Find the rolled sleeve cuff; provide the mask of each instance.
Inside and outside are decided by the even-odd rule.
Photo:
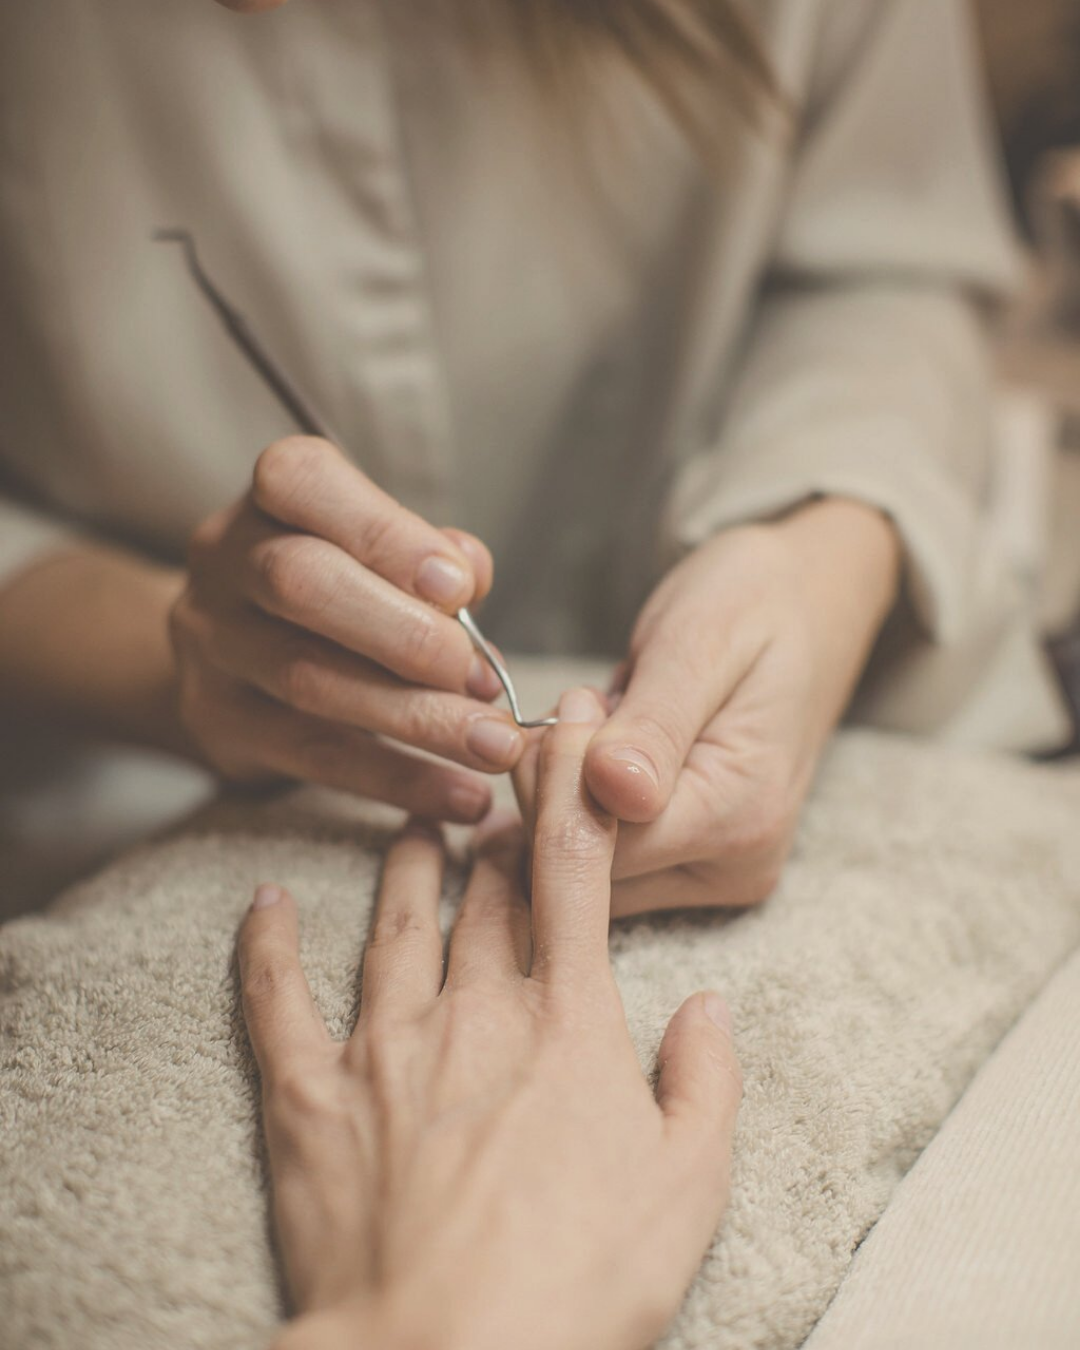
[[[983,610],[981,600],[1001,602],[1001,586],[1010,584],[1008,576],[982,534],[972,503],[942,472],[935,458],[911,452],[915,429],[904,425],[884,431],[879,417],[866,425],[831,426],[826,435],[759,449],[732,464],[724,454],[703,455],[691,461],[678,482],[671,506],[671,533],[680,549],[692,549],[723,529],[776,517],[817,496],[842,496],[880,509],[894,524],[903,548],[905,589],[918,622],[933,639],[946,644],[964,637]]]

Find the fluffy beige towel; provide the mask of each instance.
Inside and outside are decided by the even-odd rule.
[[[1080,938],[1080,775],[864,734],[842,735],[823,771],[783,885],[766,907],[730,918],[684,914],[618,925],[611,940],[615,968],[643,1063],[650,1065],[665,1020],[688,992],[716,986],[732,1000],[746,1079],[730,1213],[670,1336],[671,1348],[797,1347],[833,1296],[856,1247],[988,1053]],[[176,838],[144,847],[66,897],[50,914],[12,923],[2,933],[0,1105],[0,1341],[7,1350],[264,1346],[279,1308],[256,1126],[256,1088],[237,1006],[231,954],[235,927],[258,879],[276,878],[301,900],[304,958],[318,1002],[339,1034],[355,1012],[357,967],[384,837],[351,803],[305,790],[269,804],[223,804]]]

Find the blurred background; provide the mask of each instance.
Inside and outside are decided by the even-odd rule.
[[[1042,502],[1015,499],[1014,544],[1039,578],[1040,619],[1077,721],[1080,717],[1080,0],[974,0],[986,55],[988,83],[1000,129],[1017,220],[1030,249],[1027,283],[1015,306],[1001,318],[997,334],[997,354],[1003,380],[1002,434],[1017,469],[1017,480],[1043,496]],[[1048,508],[1052,525],[1049,536],[1040,528],[1028,533],[1025,521],[1038,521]]]

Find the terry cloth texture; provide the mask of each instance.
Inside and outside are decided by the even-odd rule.
[[[808,1341],[806,1350],[1028,1350],[1076,1350],[1080,1337],[1080,957],[1077,952],[1058,973],[980,1071],[958,1105],[897,1190],[884,1215],[857,1254],[838,1296]]]
[[[641,1062],[650,1069],[665,1021],[689,992],[714,986],[730,997],[746,1082],[729,1213],[666,1344],[673,1350],[783,1350],[800,1345],[835,1293],[856,1248],[991,1050],[1080,941],[1080,774],[866,733],[841,734],[824,765],[781,887],[765,906],[733,916],[680,913],[615,925],[610,947]],[[236,927],[258,880],[286,883],[300,900],[303,956],[316,998],[337,1035],[346,1033],[356,1008],[358,963],[386,837],[386,814],[303,789],[274,801],[221,803],[173,838],[142,847],[67,895],[47,914],[15,921],[2,931],[0,978],[0,1341],[6,1350],[79,1347],[83,1350],[239,1350],[266,1345],[280,1309],[257,1124],[257,1085],[237,1003],[232,951]],[[461,884],[458,871],[449,880],[444,917],[449,920]]]

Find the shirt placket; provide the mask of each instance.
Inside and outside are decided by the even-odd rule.
[[[354,427],[361,443],[345,447],[390,491],[433,522],[447,520],[453,506],[453,462],[450,408],[436,342],[424,252],[403,149],[392,48],[379,5],[358,0],[325,0],[323,40],[308,70],[307,98],[312,114],[310,132],[331,215],[336,219],[327,282],[345,373],[342,406],[335,418],[347,438]]]

